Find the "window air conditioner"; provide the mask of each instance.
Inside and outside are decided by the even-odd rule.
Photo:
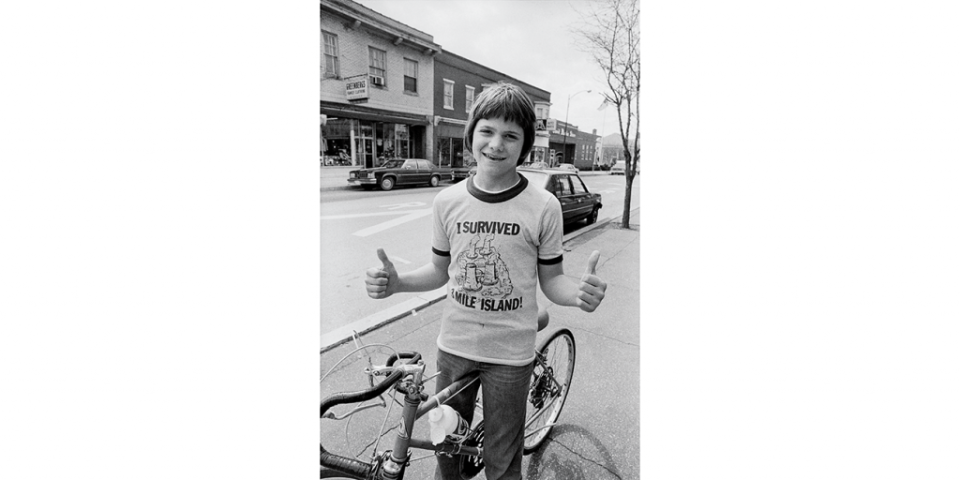
[[[384,78],[380,76],[371,75],[370,77],[373,85],[382,86],[384,85]]]

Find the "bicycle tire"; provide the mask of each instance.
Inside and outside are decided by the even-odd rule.
[[[572,331],[564,328],[555,332],[542,343],[537,350],[539,356],[543,356],[545,364],[539,362],[535,365],[530,388],[524,432],[523,454],[527,455],[535,451],[540,447],[551,431],[559,416],[569,392],[576,360],[576,346]]]

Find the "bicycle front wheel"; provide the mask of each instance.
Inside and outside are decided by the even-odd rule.
[[[523,454],[529,454],[538,449],[549,434],[558,418],[569,392],[576,359],[576,348],[573,334],[567,329],[560,329],[547,338],[540,346],[537,351],[527,408],[524,436]]]

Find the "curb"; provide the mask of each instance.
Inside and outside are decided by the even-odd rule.
[[[327,333],[320,336],[320,354],[328,350],[348,342],[355,335],[361,335],[406,317],[446,298],[446,285],[437,289],[427,292],[423,292],[415,297]],[[599,220],[595,223],[564,236],[563,243],[565,244],[582,235],[605,226],[609,223],[620,218],[620,214]],[[639,206],[635,209],[631,209],[631,219],[635,214],[639,214]]]

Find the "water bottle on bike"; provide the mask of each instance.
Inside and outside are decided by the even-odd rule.
[[[466,437],[469,431],[469,427],[464,419],[451,407],[447,405],[441,405],[427,413],[430,427],[430,436],[431,442],[435,445],[442,443],[445,439],[455,443],[461,443]]]

